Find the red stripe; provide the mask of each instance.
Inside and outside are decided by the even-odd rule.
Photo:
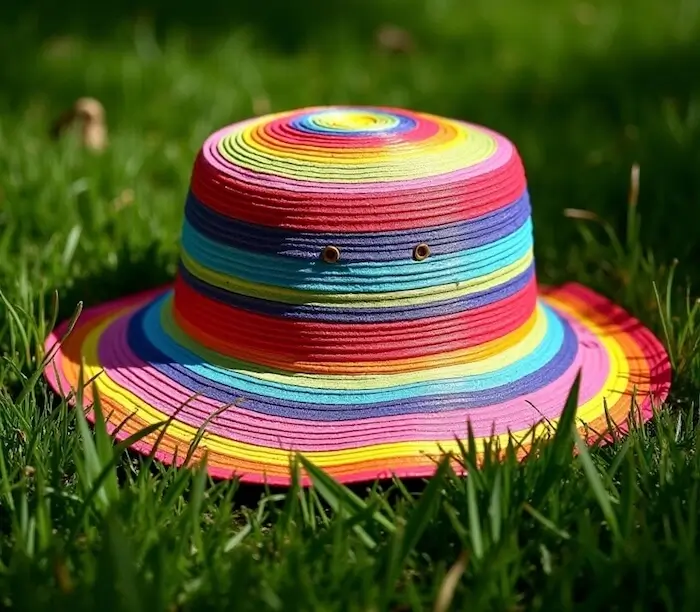
[[[294,359],[319,362],[364,361],[379,361],[427,356],[473,347],[506,335],[526,323],[535,308],[537,289],[535,279],[519,292],[501,301],[465,312],[414,321],[356,324],[324,323],[267,316],[239,309],[199,295],[178,277],[176,283],[174,303],[176,315],[204,334],[196,339],[207,345],[206,336],[212,336],[230,348],[229,354],[244,359],[255,354],[257,360],[261,352],[270,354],[273,361],[277,361],[275,354]]]
[[[508,162],[498,169],[460,182],[442,186],[402,188],[403,183],[399,182],[395,193],[372,191],[372,185],[368,183],[366,192],[343,192],[343,186],[324,185],[328,192],[294,192],[272,187],[262,187],[224,174],[208,164],[200,151],[196,159],[191,180],[191,189],[198,199],[207,206],[224,215],[258,225],[313,231],[387,231],[418,228],[469,220],[499,209],[521,197],[527,185],[520,157],[515,153]]]

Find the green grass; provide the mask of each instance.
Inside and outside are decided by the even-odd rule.
[[[597,2],[490,0],[376,0],[288,2],[213,2],[207,6],[155,0],[101,5],[68,0],[58,4],[3,3],[0,17],[0,351],[0,608],[19,610],[423,610],[696,610],[700,604],[700,458],[697,453],[700,376],[700,316],[693,289],[700,280],[700,94],[700,3],[692,0],[601,0]],[[80,413],[57,401],[39,375],[42,343],[56,318],[71,317],[79,300],[88,305],[157,285],[173,276],[182,206],[194,154],[206,135],[219,126],[250,115],[263,98],[272,110],[327,103],[361,103],[405,106],[480,122],[507,133],[519,146],[527,167],[534,210],[539,281],[579,280],[618,300],[665,340],[675,364],[674,393],[664,411],[647,427],[606,448],[586,451],[566,425],[526,463],[490,458],[466,480],[444,468],[428,483],[396,483],[343,489],[307,465],[317,484],[312,490],[269,491],[209,480],[201,469],[171,470],[112,446],[101,427],[87,427]],[[84,151],[74,138],[51,142],[47,127],[60,112],[82,94],[100,98],[107,108],[111,147],[100,157]],[[406,56],[377,50],[373,30],[387,21],[410,30],[416,49]],[[640,199],[628,202],[629,173],[634,162],[641,167]],[[565,208],[591,210],[605,222],[566,219]],[[120,208],[114,201],[131,189],[134,203]],[[473,467],[475,459],[467,442],[463,462]]]

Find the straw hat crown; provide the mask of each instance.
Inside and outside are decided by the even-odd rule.
[[[480,345],[490,354],[494,343],[520,331],[532,321],[537,302],[530,209],[523,166],[513,143],[491,130],[464,122],[392,108],[318,107],[256,118],[224,128],[207,139],[196,158],[185,208],[181,261],[173,299],[173,316],[179,327],[199,344],[241,361],[300,372],[351,373],[372,363],[384,373],[478,359]]]

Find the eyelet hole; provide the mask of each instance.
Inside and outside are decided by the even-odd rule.
[[[324,248],[321,255],[322,259],[327,263],[332,264],[337,263],[340,258],[340,251],[337,247],[328,245]]]
[[[417,261],[421,261],[427,258],[430,254],[430,247],[425,243],[421,243],[414,248],[413,253],[413,259]]]

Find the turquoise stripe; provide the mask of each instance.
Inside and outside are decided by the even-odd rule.
[[[389,264],[382,262],[368,262],[329,264],[323,262],[272,256],[246,251],[218,243],[201,234],[185,220],[182,237],[182,248],[191,258],[210,270],[255,283],[313,291],[352,293],[378,292],[419,289],[444,284],[465,282],[497,271],[519,260],[532,250],[532,223],[529,219],[519,229],[508,236],[487,245],[443,255],[435,255],[419,263],[409,259]]]
[[[564,339],[564,327],[560,320],[549,307],[542,305],[546,318],[547,331],[540,345],[528,356],[511,365],[494,372],[466,377],[413,383],[380,389],[325,390],[311,387],[302,387],[261,380],[252,375],[205,363],[196,354],[179,344],[163,330],[160,322],[161,310],[170,303],[161,298],[149,306],[144,318],[144,332],[148,341],[175,363],[196,374],[229,387],[236,392],[258,394],[274,399],[335,405],[368,404],[385,401],[400,401],[413,398],[438,394],[477,392],[511,383],[539,370],[552,360],[561,347]]]

